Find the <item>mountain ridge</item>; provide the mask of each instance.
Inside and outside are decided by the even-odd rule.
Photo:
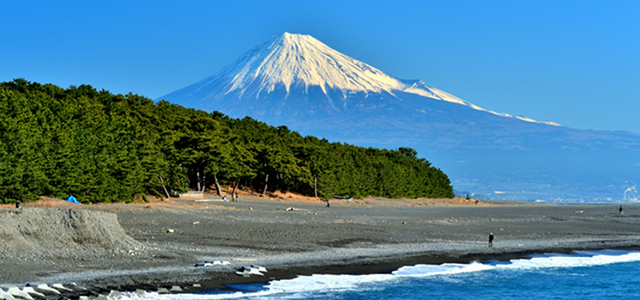
[[[540,123],[557,126],[555,122],[541,122],[525,117],[496,112],[485,109],[425,83],[421,80],[403,80],[387,74],[374,67],[345,55],[331,48],[309,35],[285,33],[281,36],[275,37],[245,53],[235,62],[225,67],[218,73],[187,87],[166,95],[160,98],[172,98],[197,99],[185,102],[187,106],[209,110],[213,109],[204,102],[225,97],[230,94],[240,99],[259,98],[265,94],[276,93],[285,99],[289,97],[293,89],[302,89],[307,94],[309,89],[319,88],[326,96],[330,93],[345,98],[350,94],[359,92],[370,93],[386,92],[394,96],[398,91],[414,94],[433,99],[459,104],[500,116],[514,118],[527,122]],[[204,94],[199,92],[212,86],[218,86]],[[184,93],[185,90],[196,92]],[[339,105],[332,106],[339,110]],[[278,90],[284,89],[284,94]],[[347,103],[341,103],[344,108]]]
[[[286,33],[248,51],[238,60],[211,76],[160,98],[188,107],[210,111],[216,110],[235,118],[249,116],[275,126],[284,125],[305,135],[313,135],[331,140],[381,148],[412,147],[449,175],[456,189],[495,197],[520,200],[569,201],[611,201],[628,197],[623,192],[640,182],[640,134],[618,131],[581,130],[562,126],[552,122],[539,122],[526,117],[494,112],[480,107],[417,80],[398,79],[362,62],[341,54],[309,36]],[[312,53],[312,50],[292,53],[275,51],[285,49],[325,49],[323,53],[335,53],[337,63],[327,66],[334,71],[324,70],[323,76],[353,67],[339,78],[319,78],[318,68],[301,72],[274,70],[284,64],[284,69],[297,67],[299,61],[318,62],[320,58],[298,57],[299,53]],[[297,38],[304,45],[279,45]],[[375,85],[376,89],[363,89],[368,85]],[[266,63],[265,58],[275,59]],[[384,78],[376,81],[370,78]],[[350,83],[345,78],[355,80]]]

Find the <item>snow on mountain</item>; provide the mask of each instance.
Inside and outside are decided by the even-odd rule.
[[[420,95],[426,97],[434,99],[441,100],[462,105],[467,106],[476,110],[483,111],[499,116],[513,118],[511,114],[499,113],[489,110],[487,110],[467,101],[461,99],[455,96],[434,87],[429,86],[420,80],[416,82],[410,86],[406,87],[403,91]],[[515,118],[523,121],[535,123],[541,123],[556,126],[560,126],[560,124],[553,122],[546,121],[542,122],[537,121],[530,118],[525,117],[521,116],[516,116]]]
[[[366,64],[353,59],[334,50],[309,35],[305,35],[285,33],[263,45],[259,46],[243,56],[238,62],[224,69],[213,78],[231,78],[225,93],[238,89],[243,89],[255,82],[259,82],[259,90],[266,92],[272,92],[281,83],[288,92],[293,83],[309,86],[319,86],[326,93],[326,88],[336,89],[345,91],[363,91],[378,92],[404,88],[404,84],[398,80]]]
[[[456,189],[495,198],[588,202],[593,201],[610,202],[627,196],[626,190],[640,182],[638,169],[640,148],[640,135],[623,132],[589,131],[569,128],[550,122],[538,122],[526,117],[492,112],[417,80],[404,80],[388,75],[376,68],[340,53],[308,35],[285,33],[247,52],[238,60],[212,76],[160,98],[190,108],[221,112],[233,118],[250,117],[274,126],[284,125],[300,133],[358,145],[382,148],[412,147],[448,174]]]
[[[204,98],[219,98],[233,94],[240,98],[251,98],[258,99],[266,94],[272,93],[281,87],[285,89],[285,99],[289,96],[292,88],[304,88],[306,94],[309,88],[318,87],[326,96],[331,91],[336,91],[344,98],[353,93],[378,93],[385,92],[395,96],[400,91],[418,95],[432,99],[445,101],[462,105],[478,110],[488,112],[499,116],[513,118],[513,116],[484,109],[436,88],[430,86],[419,80],[401,80],[389,75],[374,67],[345,55],[331,48],[309,35],[285,33],[281,36],[276,37],[244,54],[238,61],[224,68],[218,73],[187,88],[180,94],[189,97],[206,90]],[[526,117],[515,117],[520,120],[530,122],[541,123]],[[552,122],[542,122],[551,125],[559,125]]]

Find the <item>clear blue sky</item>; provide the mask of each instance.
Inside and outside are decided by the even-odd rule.
[[[0,82],[19,78],[62,86],[87,84],[116,93],[132,92],[154,99],[211,75],[253,47],[285,32],[310,34],[334,49],[401,79],[418,79],[487,109],[583,129],[625,130],[640,133],[640,1],[446,1],[339,1],[3,1],[0,13]]]

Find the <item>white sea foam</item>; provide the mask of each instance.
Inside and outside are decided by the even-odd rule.
[[[483,264],[475,262],[470,264],[420,265],[403,267],[393,272],[394,275],[401,276],[429,276],[468,273],[491,270],[524,270],[556,268],[584,267],[617,263],[640,261],[640,252],[633,252],[610,250],[604,251],[582,251],[575,254],[559,254],[537,255],[530,258],[522,259],[516,259],[503,263],[491,263]]]
[[[391,273],[396,276],[424,276],[447,275],[476,272],[492,269],[495,267],[475,262],[470,264],[453,264],[431,265],[423,265],[409,266],[403,267]]]
[[[143,295],[132,293],[127,293],[118,298],[120,300],[186,300],[206,300],[229,299],[235,299],[245,297],[261,297],[273,295],[280,293],[279,291],[265,290],[264,291],[252,292],[236,292],[217,294],[159,294],[155,292],[146,293]]]
[[[458,264],[425,265],[405,266],[389,274],[347,275],[322,275],[300,276],[295,279],[274,281],[265,286],[265,289],[257,292],[236,292],[221,294],[183,294],[161,295],[154,293],[147,293],[141,297],[135,294],[126,295],[121,299],[142,299],[167,300],[174,299],[179,300],[192,299],[199,300],[240,298],[267,297],[277,295],[281,298],[286,295],[303,295],[309,293],[353,290],[374,286],[379,283],[384,283],[411,277],[432,277],[490,271],[528,271],[540,269],[585,267],[618,263],[640,261],[640,252],[633,252],[610,250],[604,251],[585,251],[566,255],[560,254],[538,255],[525,259],[515,259],[508,262],[501,262]]]
[[[390,274],[370,274],[366,275],[320,275],[302,276],[289,280],[283,280],[271,282],[267,287],[271,290],[285,293],[302,293],[318,291],[347,290],[354,289],[360,286],[368,284],[393,280],[394,275]]]
[[[640,252],[633,252],[609,250],[607,251],[583,251],[573,255],[550,255],[536,256],[529,259],[522,259],[512,260],[510,264],[498,265],[495,267],[513,269],[520,269],[524,270],[528,269],[549,268],[589,267],[588,266],[604,265],[627,262],[640,261]]]

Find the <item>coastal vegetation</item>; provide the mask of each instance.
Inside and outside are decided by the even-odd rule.
[[[73,86],[66,89],[50,84],[42,84],[18,79],[0,84],[0,202],[36,199],[40,196],[63,197],[70,195],[85,203],[128,201],[148,196],[167,197],[176,192],[210,189],[220,194],[220,186],[251,189],[261,193],[278,190],[325,198],[340,195],[358,198],[368,196],[418,198],[452,198],[453,190],[446,174],[418,156],[416,151],[410,148],[391,150],[360,147],[310,136],[303,136],[285,126],[274,127],[250,118],[234,119],[218,112],[211,113],[182,107],[165,101],[156,102],[135,94],[113,94],[104,90],[98,91],[89,85]]]

